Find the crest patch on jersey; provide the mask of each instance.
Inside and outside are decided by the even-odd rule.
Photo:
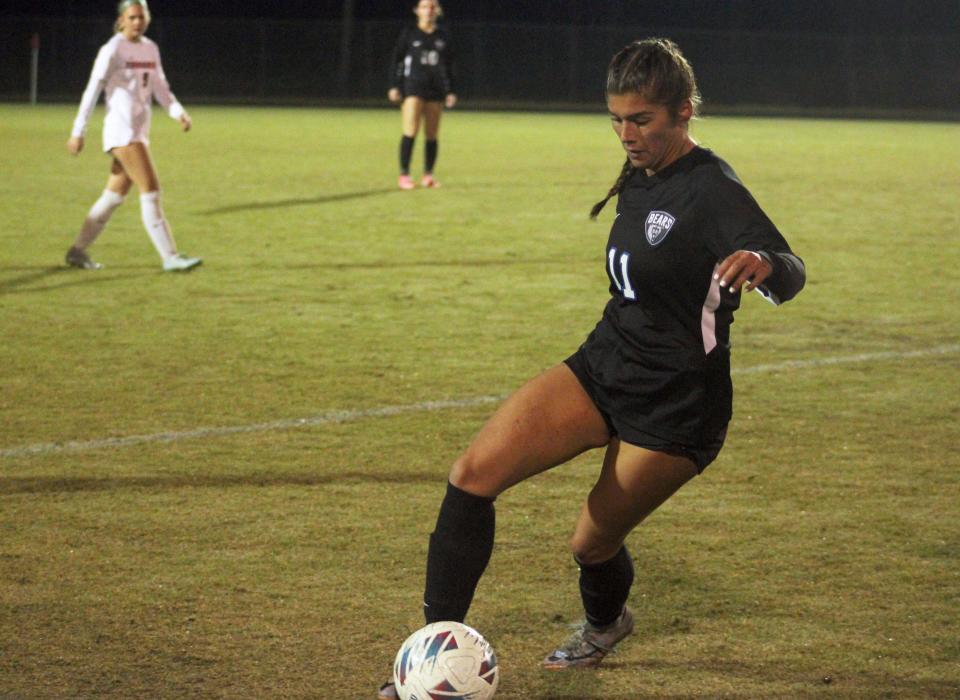
[[[665,239],[675,222],[675,217],[664,211],[654,210],[649,213],[645,223],[645,235],[648,242],[651,246],[655,246],[661,243]]]
[[[443,40],[437,40],[435,41],[435,45],[438,50],[443,50],[445,43]]]

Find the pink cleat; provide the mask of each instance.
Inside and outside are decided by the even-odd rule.
[[[398,179],[398,185],[401,190],[411,190],[415,188],[415,183],[409,175],[400,175]]]
[[[421,180],[421,186],[427,188],[438,188],[442,186],[438,181],[433,178],[432,174],[424,174]]]

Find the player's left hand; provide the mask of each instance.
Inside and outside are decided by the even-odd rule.
[[[727,287],[731,293],[735,293],[744,285],[747,292],[752,291],[774,272],[770,262],[765,258],[755,251],[740,250],[733,253],[720,263],[714,274],[714,279],[719,281],[720,288]]]
[[[191,129],[192,125],[192,121],[189,115],[184,111],[179,118],[179,121],[181,125],[182,131],[187,132]]]
[[[456,105],[457,101],[457,96],[453,93],[448,93],[445,98],[445,108],[452,108]]]

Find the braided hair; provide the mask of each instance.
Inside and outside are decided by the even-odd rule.
[[[629,159],[626,159],[622,168],[620,175],[605,197],[600,201],[594,204],[590,212],[590,219],[595,220],[606,204],[612,197],[619,194],[627,180],[635,173],[636,169],[631,163]]]
[[[673,40],[662,38],[651,38],[633,42],[618,52],[612,59],[608,69],[605,91],[607,95],[640,94],[653,103],[664,105],[672,116],[676,117],[681,106],[687,100],[691,100],[695,116],[702,100],[695,79],[692,68]],[[595,220],[611,197],[619,194],[636,169],[627,158],[617,180],[604,198],[593,206],[589,217]]]

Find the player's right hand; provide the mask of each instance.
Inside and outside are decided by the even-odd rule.
[[[67,147],[69,152],[74,155],[78,155],[83,149],[84,145],[84,137],[71,137],[67,142]]]
[[[388,92],[388,98],[390,102],[397,103],[402,100],[402,96],[401,91],[397,88],[391,88]]]

